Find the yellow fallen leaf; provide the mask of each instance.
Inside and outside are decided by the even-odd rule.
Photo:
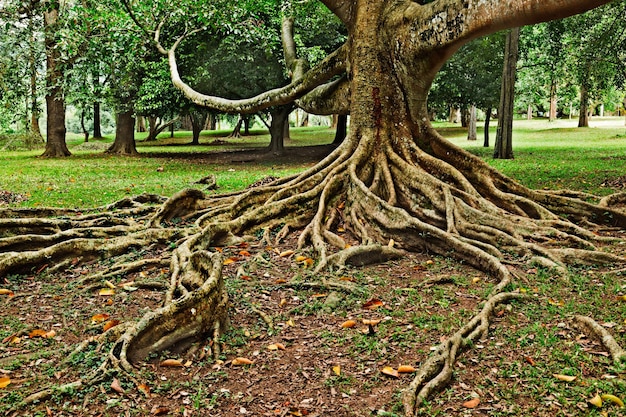
[[[101,313],[103,314],[97,314],[91,317],[92,324],[95,324],[103,322],[109,319],[110,315],[105,313]]]
[[[104,282],[107,287],[113,289],[117,288],[116,287],[116,285],[111,282],[112,281],[106,280]]]
[[[481,278],[477,277],[476,277],[472,279],[472,283],[475,284],[480,282],[481,280]]]
[[[56,332],[55,330],[51,330],[47,332],[46,332],[43,337],[46,338],[54,338],[56,336]]]
[[[365,325],[370,325],[375,326],[381,322],[381,320],[379,319],[362,319],[362,323]]]
[[[407,365],[402,365],[397,368],[398,373],[412,373],[416,371],[416,370],[413,366]]]
[[[293,250],[287,250],[282,252],[278,255],[281,257],[287,257],[292,255],[296,252]]]
[[[308,258],[305,256],[299,255],[295,257],[295,261],[298,262],[302,262],[306,260]]]
[[[619,398],[614,395],[610,394],[603,394],[600,396],[602,400],[608,401],[612,402],[620,407],[624,407],[624,402]]]
[[[565,304],[563,300],[558,300],[558,301],[551,298],[549,299],[548,300],[548,304],[555,306],[561,307]]]
[[[333,372],[336,376],[340,376],[341,374],[341,369],[339,365],[335,365],[337,366],[333,366],[332,369]]]
[[[596,394],[593,398],[589,400],[589,403],[593,405],[598,408],[601,408],[603,402],[600,396]]]
[[[44,338],[46,337],[47,331],[40,329],[33,329],[29,334],[29,338],[35,338],[39,337]]]
[[[167,367],[183,367],[183,363],[179,360],[175,359],[165,359],[167,360],[163,360],[160,364],[160,366]]]
[[[291,327],[295,327],[295,321],[294,323],[293,319],[289,319],[286,323],[287,325]]]
[[[98,294],[101,296],[111,296],[115,294],[115,290],[112,288],[104,288],[100,289]]]
[[[241,357],[236,357],[238,358],[233,359],[231,363],[236,366],[245,365],[252,365],[254,362],[249,359]]]
[[[6,376],[2,376],[1,378],[0,376],[0,389],[3,388],[7,387],[11,382],[10,378]]]
[[[463,407],[468,408],[473,408],[477,407],[480,403],[480,399],[477,397],[474,398],[463,403]]]
[[[389,366],[387,366],[383,368],[382,371],[383,374],[397,378],[399,377],[398,371]]]
[[[120,324],[120,321],[115,319],[107,321],[103,325],[103,331],[105,332],[113,327],[114,327]]]
[[[228,258],[224,260],[223,265],[228,265],[233,263],[236,262],[236,259],[232,258]]]
[[[342,328],[350,328],[355,327],[357,323],[356,322],[355,320],[348,320],[344,322],[341,325]]]
[[[574,376],[559,374],[553,374],[553,377],[559,380],[567,382],[571,382],[575,380],[577,378]]]
[[[283,350],[287,349],[285,347],[282,343],[274,343],[276,344],[271,344],[267,346],[267,349],[272,351],[279,350]]]
[[[8,289],[0,288],[0,295],[10,295],[8,296],[12,297],[14,296],[14,292]]]
[[[309,268],[313,266],[314,262],[315,261],[311,258],[307,258],[302,262],[305,267]]]

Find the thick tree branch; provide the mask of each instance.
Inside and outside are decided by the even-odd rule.
[[[353,1],[349,0],[322,0],[320,1],[347,26],[350,31],[353,25]]]
[[[154,40],[159,52],[168,56],[168,60],[172,82],[182,93],[196,105],[227,113],[250,114],[269,107],[287,104],[303,96],[313,89],[345,71],[347,55],[347,47],[344,45],[333,52],[312,69],[303,74],[301,78],[295,80],[286,86],[270,90],[251,98],[236,100],[231,100],[203,94],[195,90],[183,81],[178,70],[176,55],[176,49],[185,38],[201,30],[199,29],[182,36],[167,51],[161,44],[159,40],[162,23],[155,32]]]

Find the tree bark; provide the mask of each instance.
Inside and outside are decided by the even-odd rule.
[[[486,114],[484,126],[484,140],[483,147],[489,147],[489,130],[491,117],[492,109],[490,106],[486,111]]]
[[[207,111],[201,111],[197,112],[193,111],[190,114],[189,118],[191,122],[192,128],[192,140],[191,145],[199,145],[199,138],[203,128],[205,126],[208,115]]]
[[[66,143],[65,108],[65,101],[62,87],[63,77],[63,73],[61,67],[61,54],[57,44],[55,32],[58,24],[59,14],[58,3],[50,3],[56,6],[44,11],[44,30],[46,57],[46,67],[47,71],[46,82],[48,90],[46,97],[47,118],[46,123],[46,145],[45,150],[42,156],[47,157],[61,157],[71,155]]]
[[[135,131],[135,120],[132,109],[117,114],[116,121],[116,133],[114,142],[105,153],[111,154],[126,155],[130,156],[139,154],[137,153],[134,135]]]
[[[97,100],[93,104],[93,137],[96,138],[102,138],[101,123],[101,111],[100,104]]]
[[[556,120],[557,116],[557,81],[553,79],[550,86],[550,96],[549,117],[549,121],[551,122]]]
[[[267,150],[275,155],[279,156],[284,154],[284,127],[293,108],[290,104],[285,106],[280,106],[270,109],[271,121],[269,131],[270,131],[271,141],[267,149]]]
[[[505,58],[503,70],[502,84],[498,118],[498,125],[495,148],[493,157],[497,159],[513,159],[512,142],[512,130],[514,110],[513,106],[514,102],[516,72],[516,68],[518,57],[518,52],[520,31],[519,27],[510,30],[507,35],[505,47]]]
[[[475,105],[471,105],[469,110],[468,131],[468,140],[473,141],[477,140],[477,124],[476,107]]]
[[[589,127],[589,107],[588,109],[589,99],[588,90],[585,84],[583,83],[580,88],[580,110],[578,122],[578,127]]]
[[[31,36],[30,43],[31,41],[29,52],[29,65],[30,87],[30,112],[31,116],[30,125],[30,132],[35,142],[42,143],[44,142],[39,123],[40,110],[38,105],[37,82],[37,71],[36,52],[33,45],[35,41],[34,36],[34,28],[33,19],[29,19],[29,27]]]
[[[533,116],[533,111],[532,104],[529,103],[528,105],[526,115],[527,113],[526,119],[528,120],[532,120]]]

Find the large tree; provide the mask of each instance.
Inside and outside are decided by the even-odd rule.
[[[280,238],[292,230],[300,230],[300,246],[311,244],[318,254],[317,271],[333,266],[373,262],[401,255],[403,250],[423,251],[452,256],[492,275],[498,282],[479,313],[443,342],[422,365],[403,397],[407,415],[413,415],[426,397],[449,381],[457,354],[484,334],[489,328],[489,318],[496,305],[520,294],[503,291],[523,271],[515,266],[528,261],[562,272],[569,263],[625,262],[624,258],[594,248],[603,239],[587,229],[592,222],[626,226],[626,212],[612,205],[624,202],[624,194],[595,200],[589,195],[530,190],[491,168],[487,163],[444,140],[431,126],[426,104],[427,94],[439,67],[463,44],[476,37],[510,27],[563,17],[603,4],[607,0],[439,0],[425,4],[412,1],[354,0],[323,0],[324,4],[339,17],[349,31],[346,43],[309,71],[298,72],[299,59],[292,59],[293,83],[249,99],[229,100],[199,94],[184,83],[176,67],[176,48],[184,38],[159,49],[168,55],[174,84],[197,104],[220,111],[247,113],[296,102],[309,111],[351,114],[350,134],[330,155],[305,172],[233,194],[210,197],[197,190],[183,190],[156,209],[142,206],[149,196],[109,206],[101,223],[93,215],[76,217],[74,239],[66,241],[66,229],[44,239],[29,239],[26,253],[6,243],[3,250],[13,251],[0,258],[0,274],[6,274],[40,262],[61,262],[78,256],[113,256],[149,242],[178,242],[171,253],[171,285],[166,293],[164,306],[145,315],[139,322],[127,324],[100,370],[64,390],[101,379],[111,368],[132,371],[132,363],[153,352],[222,332],[226,324],[228,300],[221,276],[222,260],[210,247],[236,241],[235,236],[265,230],[265,239]],[[350,246],[336,233],[338,226],[350,231],[362,244]],[[188,228],[171,227],[167,220],[175,218],[196,219]],[[34,398],[38,400],[56,391],[44,391]],[[118,220],[113,221],[115,208],[121,212]],[[14,227],[23,229],[28,222],[21,221]],[[100,227],[89,229],[88,225],[95,222]]]

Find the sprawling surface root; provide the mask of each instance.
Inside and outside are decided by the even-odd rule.
[[[563,273],[570,264],[625,263],[624,258],[598,248],[617,239],[598,234],[588,228],[600,225],[610,232],[626,225],[623,196],[606,197],[590,204],[590,196],[567,192],[532,191],[493,170],[485,163],[439,138],[431,129],[420,133],[432,136],[430,154],[421,150],[413,141],[402,138],[388,139],[395,146],[380,146],[380,139],[357,142],[373,132],[356,132],[326,158],[307,171],[240,192],[209,197],[197,190],[183,190],[159,206],[160,198],[145,196],[139,199],[128,199],[88,213],[56,209],[25,210],[5,209],[0,214],[0,274],[28,272],[33,268],[66,266],[73,261],[114,256],[134,248],[158,244],[177,248],[149,264],[170,262],[170,280],[163,306],[130,325],[115,344],[106,363],[91,378],[92,383],[111,369],[132,372],[132,365],[152,352],[188,344],[201,338],[216,337],[227,326],[227,299],[222,280],[220,255],[209,252],[211,247],[236,242],[236,236],[262,232],[266,240],[283,238],[293,230],[300,230],[299,246],[312,245],[318,256],[317,270],[378,262],[401,256],[404,251],[424,251],[455,258],[490,274],[497,283],[481,311],[438,348],[422,368],[404,396],[407,415],[414,415],[422,401],[449,381],[456,356],[487,331],[494,306],[520,296],[503,290],[513,282],[519,268],[531,263]],[[140,267],[142,262],[130,260],[113,265],[94,279],[102,279]],[[175,228],[170,223],[172,219],[183,219]]]

